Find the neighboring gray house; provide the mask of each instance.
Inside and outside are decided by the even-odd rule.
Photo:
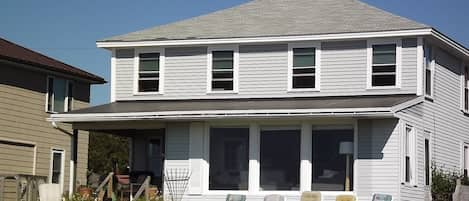
[[[260,200],[267,194],[283,194],[290,200],[298,200],[302,191],[321,191],[324,200],[334,200],[337,194],[356,194],[359,200],[370,200],[374,193],[391,194],[395,200],[429,200],[431,179],[430,163],[449,169],[464,172],[469,166],[469,118],[468,103],[469,75],[469,50],[431,27],[375,8],[356,0],[256,0],[236,7],[174,23],[98,41],[97,46],[111,51],[111,103],[76,111],[51,115],[50,121],[71,123],[75,129],[105,132],[129,137],[131,141],[131,169],[152,171],[156,180],[161,179],[162,169],[185,168],[192,172],[185,200],[224,200],[227,194],[246,194],[249,201]],[[347,168],[347,158],[351,159]]]

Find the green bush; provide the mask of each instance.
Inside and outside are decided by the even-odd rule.
[[[469,183],[467,178],[463,178],[459,172],[455,171],[451,171],[445,170],[441,167],[432,166],[432,177],[431,190],[432,196],[434,201],[451,201],[452,199],[452,194],[454,193],[457,179],[462,179],[462,183]]]

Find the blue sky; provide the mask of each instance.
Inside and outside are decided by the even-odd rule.
[[[226,8],[245,2],[246,0],[141,0],[134,1],[124,0],[69,0],[65,1],[49,0],[3,0],[0,9],[0,36],[9,40],[45,54],[103,77],[110,81],[110,53],[105,50],[96,48],[95,41],[106,37],[130,32],[172,22]],[[469,48],[469,15],[467,11],[469,7],[469,0],[453,0],[449,1],[437,0],[363,0],[363,1],[380,8],[434,27]],[[109,84],[92,87],[91,99],[93,105],[107,103],[109,99]]]

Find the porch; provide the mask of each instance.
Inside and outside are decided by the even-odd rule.
[[[371,199],[372,193],[386,193],[394,196],[398,195],[400,174],[399,143],[399,134],[401,127],[399,120],[393,116],[393,112],[416,97],[370,97],[352,102],[340,99],[313,101],[288,102],[287,107],[283,101],[278,102],[283,109],[275,108],[267,111],[263,109],[192,111],[187,109],[167,111],[169,105],[145,102],[136,108],[122,107],[107,107],[107,113],[97,113],[104,108],[100,106],[75,113],[53,115],[50,120],[69,122],[73,124],[74,129],[108,133],[128,137],[130,141],[129,165],[132,171],[151,172],[153,185],[161,185],[162,192],[168,192],[168,184],[164,182],[164,171],[175,169],[184,169],[191,172],[184,198],[186,200],[196,200],[225,199],[228,194],[245,194],[248,200],[261,200],[267,194],[279,194],[287,196],[289,200],[298,200],[302,191],[320,191],[324,200],[331,200],[340,194],[355,194],[361,199]],[[162,107],[166,111],[150,112],[138,111],[144,104],[149,111]],[[326,101],[335,108],[317,108]],[[237,107],[252,103],[236,103]],[[254,101],[257,106],[266,106]],[[280,107],[271,104],[266,107]],[[206,104],[213,105],[208,100]],[[126,112],[112,111],[114,109]],[[310,107],[314,109],[301,108]]]

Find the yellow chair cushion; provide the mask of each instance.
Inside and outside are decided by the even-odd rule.
[[[356,201],[356,199],[354,195],[339,195],[336,197],[336,201]]]
[[[321,201],[321,196],[320,192],[303,192],[301,196],[301,197],[300,201]]]

